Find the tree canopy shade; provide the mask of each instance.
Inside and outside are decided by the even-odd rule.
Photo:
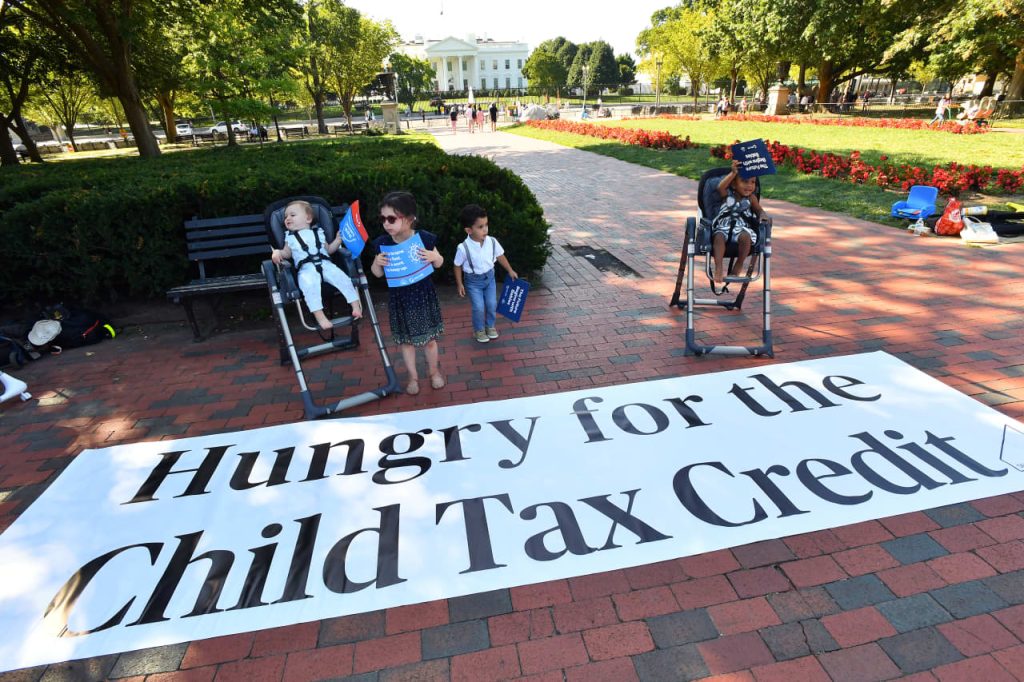
[[[566,82],[568,70],[555,52],[538,47],[530,55],[523,67],[522,72],[529,80],[531,85],[540,89],[548,96],[552,89],[558,94]]]
[[[134,66],[138,61],[138,54],[144,52],[151,43],[154,28],[174,20],[173,12],[177,4],[171,0],[125,0],[115,3],[104,0],[6,0],[6,4],[23,13],[54,34],[95,76],[103,93],[117,97],[123,108],[141,157],[157,157],[160,152],[144,108]]]
[[[7,130],[15,132],[24,142],[33,160],[40,160],[38,152],[28,135],[22,115],[22,110],[27,101],[31,87],[45,72],[43,43],[40,39],[38,27],[34,27],[26,16],[13,11],[9,5],[0,4],[0,165],[17,165],[19,160]]]
[[[714,13],[710,8],[696,5],[690,7],[680,6],[657,11],[652,17],[653,25],[641,32],[637,39],[638,49],[644,57],[643,68],[650,73],[654,72],[656,61],[662,61],[662,72],[671,74],[686,73],[690,80],[695,103],[702,86],[711,82],[721,72],[721,61],[719,55],[714,52],[710,41],[706,39],[713,25]]]
[[[398,100],[411,107],[422,93],[432,90],[435,72],[429,61],[408,56],[399,52],[394,52],[389,58],[389,62],[397,80]]]
[[[323,39],[324,57],[322,65],[337,93],[351,130],[352,107],[356,97],[380,72],[387,57],[391,54],[398,41],[398,34],[389,22],[379,23],[361,15],[357,10],[347,7],[339,0],[327,0],[318,6],[322,23],[322,32],[318,37]]]
[[[191,38],[186,62],[193,76],[196,89],[216,102],[215,109],[225,120],[261,118],[269,113],[268,100],[273,93],[294,87],[294,82],[288,75],[288,69],[301,60],[302,17],[299,6],[290,0],[219,0],[214,3],[199,3],[193,7],[196,29]],[[227,126],[229,144],[235,144],[234,130]]]

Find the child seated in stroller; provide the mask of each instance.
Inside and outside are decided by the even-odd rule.
[[[326,235],[321,227],[313,226],[314,212],[311,204],[305,201],[294,201],[287,205],[284,215],[284,224],[286,231],[283,249],[273,249],[271,257],[273,262],[279,266],[286,258],[292,260],[295,265],[298,283],[308,307],[322,330],[332,329],[332,323],[323,312],[321,285],[325,281],[335,287],[346,299],[352,308],[352,318],[357,319],[362,316],[362,306],[357,292],[349,276],[330,260],[330,255],[335,253],[341,246],[340,231],[332,242],[326,244]]]
[[[712,255],[714,262],[714,281],[719,284],[724,281],[723,270],[723,260],[726,250],[727,244],[736,244],[736,257],[728,275],[733,276],[740,276],[744,262],[749,255],[757,239],[756,227],[758,222],[765,219],[766,215],[759,203],[756,193],[757,180],[753,177],[744,179],[739,174],[739,161],[734,159],[730,173],[723,176],[717,187],[717,195],[721,202],[717,210],[712,209]]]

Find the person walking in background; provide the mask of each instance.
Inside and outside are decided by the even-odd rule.
[[[452,131],[453,135],[457,133],[457,129],[458,109],[456,105],[453,104],[450,109],[449,113]]]
[[[415,395],[420,392],[416,360],[417,348],[422,348],[432,389],[439,389],[445,387],[446,381],[439,368],[439,352],[437,340],[445,330],[439,301],[431,277],[427,277],[410,285],[388,288],[388,303],[391,332],[394,343],[399,346],[409,379],[406,389],[407,394]],[[375,253],[370,271],[377,277],[384,277],[384,268],[388,263],[388,256],[380,250],[382,246],[396,246],[418,234],[424,245],[414,256],[430,264],[435,271],[443,265],[444,259],[436,247],[437,237],[433,233],[417,228],[417,204],[411,192],[393,191],[384,196],[380,204],[380,218],[385,234],[371,242],[371,253]]]
[[[937,104],[934,117],[929,123],[929,126],[934,125],[936,123],[942,124],[945,120],[946,114],[950,105],[950,100],[948,96],[944,94],[940,98]]]
[[[490,119],[491,131],[494,132],[496,131],[496,124],[498,117],[498,107],[496,102],[492,102],[490,106],[488,111]]]

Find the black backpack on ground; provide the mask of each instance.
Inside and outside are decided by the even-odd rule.
[[[54,344],[63,348],[73,348],[94,344],[108,338],[114,338],[117,332],[111,321],[103,315],[87,309],[59,304],[44,308],[44,318],[58,320],[61,325],[61,331],[54,341]]]

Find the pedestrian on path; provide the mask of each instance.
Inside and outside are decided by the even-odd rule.
[[[439,368],[439,352],[437,340],[445,331],[439,300],[431,277],[427,277],[412,284],[398,287],[389,287],[389,317],[393,342],[399,346],[409,379],[406,389],[407,394],[415,395],[420,392],[416,360],[417,348],[422,348],[426,363],[431,386],[435,389],[444,388],[446,381]],[[410,192],[394,191],[384,196],[380,204],[380,218],[385,233],[370,244],[375,254],[370,271],[377,277],[384,277],[384,268],[388,263],[388,256],[380,250],[382,246],[396,246],[418,234],[423,243],[417,257],[431,264],[435,270],[443,266],[444,258],[436,248],[437,236],[425,230],[417,229],[417,203]]]
[[[452,105],[449,112],[451,124],[452,132],[453,136],[457,132],[457,128],[458,110],[456,105]]]
[[[943,95],[939,100],[936,107],[934,118],[929,122],[929,126],[933,125],[936,123],[943,123],[945,119],[946,113],[949,108],[950,100],[947,95]]]
[[[495,263],[500,264],[514,281],[519,276],[512,268],[499,241],[488,235],[489,229],[487,211],[478,205],[470,203],[461,210],[459,220],[467,235],[466,240],[457,247],[453,265],[459,297],[465,298],[468,290],[472,311],[472,322],[476,341],[483,344],[499,337],[496,327],[496,296]]]
[[[498,116],[498,108],[496,102],[492,102],[488,110],[492,132],[496,132],[496,124]]]

